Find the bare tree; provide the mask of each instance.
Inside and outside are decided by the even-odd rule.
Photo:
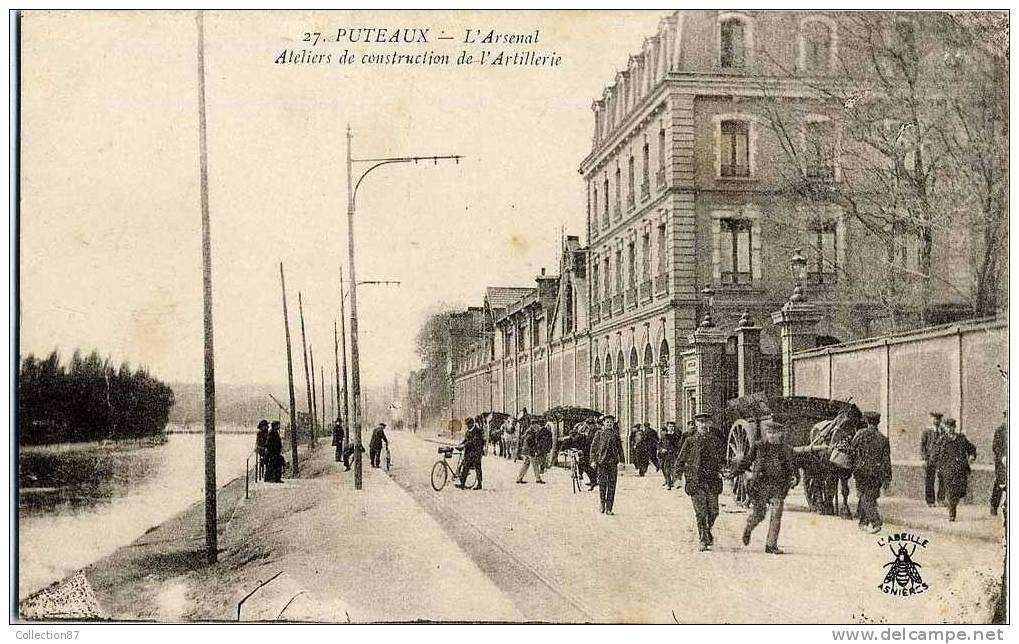
[[[761,78],[765,124],[779,143],[781,189],[822,210],[834,204],[866,234],[863,242],[882,246],[884,270],[856,274],[859,294],[884,303],[894,311],[918,310],[923,321],[935,300],[963,302],[974,316],[992,314],[1003,306],[1007,243],[1008,125],[1008,14],[847,12],[836,14],[834,27],[801,34],[798,60],[794,66],[763,48],[759,52],[769,71]],[[790,86],[807,93],[807,101],[786,101]]]

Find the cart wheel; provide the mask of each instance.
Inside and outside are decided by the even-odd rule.
[[[434,490],[438,492],[442,490],[448,481],[448,469],[443,461],[438,461],[433,466],[431,474],[431,484]]]
[[[739,420],[734,423],[729,432],[727,441],[726,458],[727,463],[733,467],[743,459],[749,451],[754,433],[752,426],[748,421]],[[732,478],[732,495],[737,505],[745,508],[749,503],[749,493],[747,489],[750,475],[747,471]]]

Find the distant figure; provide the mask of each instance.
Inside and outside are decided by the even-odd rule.
[[[280,425],[278,421],[274,421],[267,435],[265,447],[266,455],[265,482],[281,483],[285,461],[282,452],[283,447],[279,429]]]
[[[658,443],[658,450],[657,450],[661,471],[664,477],[664,485],[670,490],[672,489],[675,481],[675,466],[679,451],[681,438],[676,432],[676,423],[669,421],[663,429],[661,437]]]
[[[266,443],[269,431],[269,424],[267,420],[261,419],[257,426],[256,443],[255,450],[257,455],[256,468],[256,480],[265,480],[266,452]]]
[[[516,483],[521,484],[527,483],[524,479],[527,472],[528,468],[532,468],[535,475],[536,483],[545,484],[541,476],[541,467],[539,462],[540,454],[540,433],[542,426],[537,420],[533,420],[530,426],[523,433],[519,440],[519,446],[518,451],[523,457],[524,461],[517,478]]]
[[[753,529],[763,521],[766,512],[770,507],[770,520],[765,549],[766,553],[780,555],[785,553],[777,546],[785,500],[790,488],[798,483],[799,473],[793,462],[793,450],[785,441],[784,426],[772,420],[766,420],[761,423],[764,439],[755,441],[746,455],[738,463],[730,476],[735,476],[748,471],[752,471],[749,494],[753,512],[748,516],[742,537],[743,545],[749,546]]]
[[[644,439],[648,444],[647,450],[650,462],[654,465],[657,471],[661,470],[658,454],[658,446],[660,439],[658,432],[645,422],[643,425],[644,435]]]
[[[877,503],[882,487],[887,487],[892,479],[889,440],[877,430],[881,415],[877,412],[865,412],[863,415],[866,426],[858,431],[850,443],[856,454],[854,469],[854,476],[859,499],[857,514],[859,518],[859,528],[875,534],[880,531],[883,524]]]
[[[552,429],[553,423],[550,420],[539,427],[538,434],[539,464],[542,474],[549,468],[549,459],[552,457],[551,452],[554,442],[554,437]]]
[[[650,463],[650,456],[647,451],[648,442],[645,439],[645,433],[640,423],[633,425],[629,439],[630,445],[630,454],[632,462],[637,472],[638,476],[644,477]]]
[[[481,491],[483,478],[482,467],[482,460],[485,450],[485,442],[484,432],[480,424],[472,418],[468,418],[466,422],[467,427],[464,439],[457,447],[464,450],[463,460],[460,474],[460,483],[455,485],[461,489],[465,488],[468,472],[472,470],[476,471],[477,477],[476,483],[473,489]]]
[[[992,443],[992,451],[994,459],[994,470],[995,474],[993,487],[990,497],[991,514],[996,515],[1001,504],[1003,492],[1007,483],[1008,428],[1007,423],[1007,410],[1003,414],[1003,421],[995,430]]]
[[[968,480],[970,469],[970,461],[976,457],[976,447],[958,430],[956,420],[948,417],[943,423],[945,432],[941,446],[941,453],[939,459],[939,467],[945,482],[948,511],[950,523],[956,521],[956,513],[959,500],[967,495],[968,487]]]
[[[929,412],[930,424],[921,434],[920,450],[925,466],[924,470],[925,476],[925,497],[928,507],[934,507],[936,502],[944,500],[943,480],[938,473],[938,458],[943,435],[941,426],[942,414],[936,411]],[[935,483],[937,479],[937,492],[935,495]]]
[[[613,516],[614,499],[618,473],[618,464],[624,460],[623,446],[614,417],[607,415],[601,418],[601,428],[597,431],[592,440],[590,450],[590,460],[595,465],[601,506],[601,513]]]
[[[344,430],[341,418],[337,418],[334,423],[332,431],[332,444],[335,448],[335,461],[338,462],[343,461],[346,468],[349,469],[349,463],[347,458],[344,453],[343,446]]]
[[[369,457],[372,468],[379,468],[382,446],[384,442],[388,449],[388,439],[384,431],[386,425],[380,422],[373,431],[369,444]]]
[[[712,529],[719,512],[718,507],[718,498],[722,490],[721,471],[725,457],[725,444],[718,438],[718,434],[713,427],[713,418],[711,414],[699,413],[694,418],[696,425],[696,432],[685,440],[677,460],[677,470],[682,471],[686,478],[685,491],[691,499],[697,521],[700,545],[700,551],[709,551],[714,542]]]

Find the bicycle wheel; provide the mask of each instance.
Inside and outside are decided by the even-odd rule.
[[[436,492],[441,491],[448,481],[448,469],[444,461],[437,461],[433,466],[431,474],[431,485]]]
[[[571,473],[573,485],[573,489],[574,493],[578,492],[582,489],[581,486],[582,481],[578,464],[575,461],[572,466],[572,471]]]

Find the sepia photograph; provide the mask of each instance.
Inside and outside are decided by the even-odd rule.
[[[813,640],[1002,640],[1008,631],[1009,253],[1009,11],[1005,10],[771,9],[613,10],[11,10],[10,623],[23,639],[76,639],[66,624],[120,625],[218,624],[603,624],[708,625],[705,634],[735,637],[738,625],[821,626]]]

